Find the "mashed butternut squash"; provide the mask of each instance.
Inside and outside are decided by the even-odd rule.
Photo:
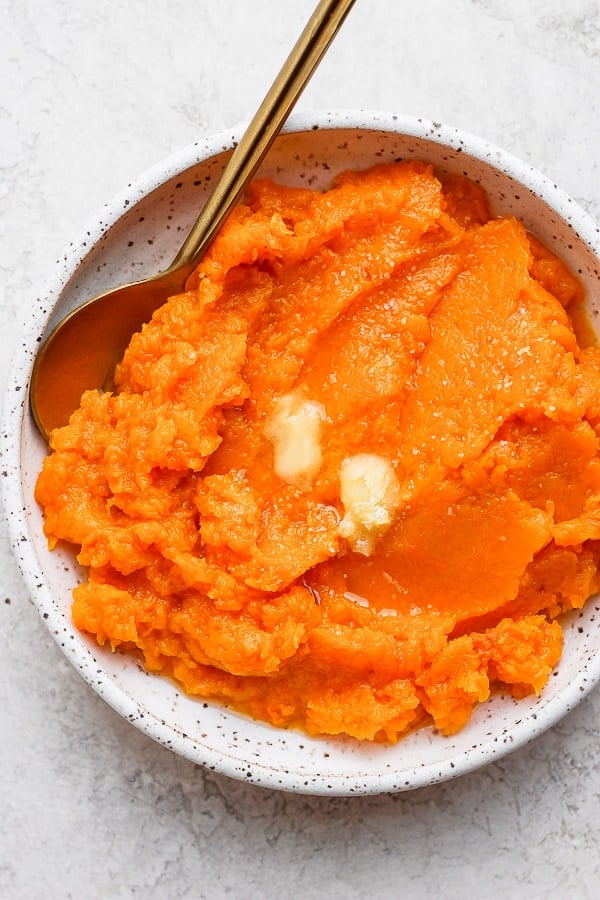
[[[257,181],[225,226],[183,294],[171,298],[133,339],[116,373],[116,393],[87,392],[68,426],[56,430],[36,488],[50,544],[72,542],[89,578],[74,589],[73,616],[77,626],[114,648],[141,653],[148,670],[173,678],[190,694],[222,701],[277,726],[301,727],[311,734],[346,734],[360,739],[395,741],[408,729],[430,721],[446,735],[458,730],[498,683],[518,695],[541,691],[562,650],[560,614],[583,605],[600,583],[600,349],[578,346],[568,308],[581,300],[578,281],[514,219],[492,219],[484,192],[462,177],[438,178],[427,164],[396,163],[341,175],[325,193]]]

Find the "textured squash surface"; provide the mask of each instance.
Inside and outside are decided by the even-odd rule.
[[[89,577],[74,589],[73,617],[77,626],[113,648],[140,652],[148,670],[173,678],[190,694],[222,700],[253,717],[319,734],[347,734],[363,740],[395,741],[408,729],[430,721],[446,735],[459,730],[495,685],[508,685],[516,696],[541,691],[562,650],[561,613],[582,606],[599,585],[600,527],[600,350],[579,346],[567,310],[581,300],[578,281],[514,219],[492,219],[482,190],[461,177],[438,178],[426,164],[396,163],[342,176],[324,193],[256,181],[182,294],[171,298],[133,339],[117,372],[117,393],[87,392],[68,425],[56,430],[36,488],[50,545],[71,541]]]

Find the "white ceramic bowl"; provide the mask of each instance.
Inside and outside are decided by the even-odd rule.
[[[312,739],[300,733],[278,730],[218,706],[184,696],[168,680],[147,675],[133,658],[102,649],[75,629],[70,618],[71,588],[81,574],[71,554],[61,549],[50,554],[43,535],[41,513],[33,498],[33,488],[46,448],[35,430],[27,407],[27,388],[33,358],[44,330],[76,304],[108,287],[160,269],[172,259],[241,130],[235,129],[197,142],[149,171],[109,204],[65,254],[42,295],[35,301],[30,325],[17,353],[9,386],[4,435],[4,500],[13,546],[37,608],[68,659],[95,690],[124,717],[148,735],[187,758],[221,773],[268,787],[307,793],[349,795],[407,790],[451,778],[496,759],[540,734],[576,705],[600,677],[600,632],[596,618],[600,607],[597,599],[591,599],[583,611],[566,619],[564,655],[540,698],[516,701],[499,695],[479,707],[463,731],[448,739],[429,728],[415,732],[391,747],[340,739]],[[600,314],[600,231],[582,210],[546,178],[504,152],[462,132],[432,122],[383,113],[343,112],[293,117],[271,151],[260,172],[289,184],[326,186],[337,171],[400,158],[427,160],[443,171],[460,172],[481,183],[490,196],[495,214],[516,214],[545,244],[554,249],[578,272],[587,290],[592,321]]]

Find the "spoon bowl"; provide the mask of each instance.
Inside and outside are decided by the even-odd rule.
[[[169,269],[159,275],[103,292],[75,309],[63,319],[49,335],[38,354],[32,374],[30,393],[32,415],[39,430],[47,439],[54,428],[64,425],[78,406],[84,389],[98,387],[107,390],[113,389],[113,373],[133,334],[140,329],[167,297],[184,290],[186,280],[192,268],[188,265],[180,268]]]

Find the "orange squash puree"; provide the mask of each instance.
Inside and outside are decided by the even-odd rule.
[[[113,648],[140,651],[149,670],[175,679],[189,694],[219,699],[256,718],[317,734],[347,734],[360,739],[395,741],[405,730],[430,721],[446,735],[459,730],[495,685],[508,685],[516,696],[541,691],[562,652],[560,614],[583,605],[600,584],[600,349],[579,346],[567,310],[582,301],[579,282],[514,219],[493,219],[482,189],[461,177],[438,178],[427,164],[396,163],[341,175],[326,193],[257,181],[225,226],[184,293],[170,299],[133,339],[116,374],[117,393],[87,392],[68,426],[56,430],[36,488],[50,546],[61,540],[77,545],[88,579],[74,590],[73,617],[77,626]]]

